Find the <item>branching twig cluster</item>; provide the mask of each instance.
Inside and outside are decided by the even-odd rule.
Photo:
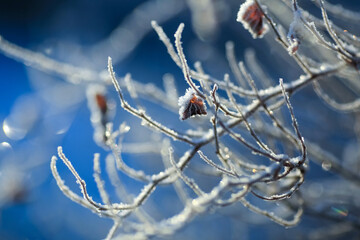
[[[72,200],[99,215],[113,220],[114,224],[106,239],[116,238],[145,239],[150,237],[171,235],[200,215],[212,210],[240,203],[246,208],[286,227],[297,225],[304,213],[332,217],[327,212],[312,208],[308,198],[300,190],[305,180],[310,160],[319,164],[329,164],[333,172],[359,186],[360,175],[341,163],[331,152],[303,136],[301,127],[296,119],[297,113],[289,100],[292,95],[307,86],[312,85],[316,94],[334,109],[346,112],[358,112],[360,104],[359,94],[349,102],[340,102],[322,87],[330,81],[343,81],[344,86],[359,85],[360,44],[357,40],[349,41],[349,33],[336,26],[330,20],[323,0],[316,1],[321,11],[322,19],[318,19],[301,8],[296,0],[273,1],[285,6],[294,17],[292,23],[283,25],[281,16],[276,16],[266,1],[247,0],[239,12],[238,21],[242,22],[255,38],[259,36],[277,41],[285,54],[297,64],[304,74],[293,80],[279,78],[279,84],[270,85],[273,81],[269,79],[257,60],[250,56],[243,62],[236,59],[235,44],[231,42],[226,43],[226,55],[232,74],[224,73],[223,80],[206,73],[200,62],[195,63],[194,69],[190,68],[181,40],[184,24],[180,24],[175,34],[174,45],[157,21],[150,22],[174,63],[179,67],[192,94],[184,107],[191,118],[170,128],[167,123],[152,115],[140,102],[144,100],[157,102],[174,114],[178,111],[177,93],[171,76],[165,78],[165,91],[154,86],[145,85],[133,80],[129,74],[119,80],[114,71],[112,59],[108,57],[108,75],[47,60],[44,56],[19,48],[1,38],[0,45],[1,50],[26,62],[32,62],[43,70],[58,73],[66,77],[69,81],[102,79],[104,87],[111,82],[114,86],[119,97],[121,108],[141,121],[142,125],[163,136],[154,144],[139,143],[132,146],[122,141],[131,128],[125,122],[116,130],[112,121],[100,115],[108,114],[105,96],[97,96],[91,108],[103,120],[92,124],[100,124],[103,132],[101,146],[110,153],[106,158],[106,170],[108,177],[120,200],[115,203],[106,189],[110,187],[103,180],[100,163],[104,157],[94,154],[94,178],[102,203],[93,200],[84,181],[59,146],[58,156],[74,176],[80,187],[82,195],[75,193],[64,183],[56,168],[57,156],[51,159],[51,170],[61,191]],[[165,185],[172,185],[183,206],[182,210],[172,216],[156,219],[147,212],[146,203],[155,191]],[[163,170],[152,174],[128,166],[122,158],[123,152],[154,154],[163,160]],[[142,190],[133,198],[119,179],[119,172],[143,184]],[[198,183],[197,178],[206,175],[216,180],[208,186]],[[256,206],[259,202],[277,202],[276,206],[270,207]],[[348,218],[349,225],[359,227],[359,220]],[[283,115],[281,110],[283,106],[287,107],[289,117]],[[207,114],[198,112],[205,104],[208,108]],[[204,163],[197,170],[192,162]],[[337,13],[337,7],[331,6],[331,14]],[[180,152],[176,147],[180,145],[188,150]],[[192,3],[192,11],[197,15],[196,4]],[[197,172],[196,177],[189,174],[188,169]],[[359,19],[359,15],[354,13],[348,17]],[[288,28],[290,33],[286,36],[283,31]],[[185,132],[183,126],[190,126]],[[211,29],[218,26],[214,22]]]

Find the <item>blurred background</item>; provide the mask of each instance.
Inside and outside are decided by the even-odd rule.
[[[182,40],[189,64],[200,60],[208,73],[221,79],[225,72],[230,72],[225,56],[225,42],[234,41],[238,59],[243,59],[244,54],[251,48],[270,77],[276,80],[280,77],[291,80],[297,78],[302,71],[293,62],[287,63],[287,56],[279,53],[279,47],[271,37],[254,41],[251,36],[235,19],[241,1],[230,1],[212,0],[211,10],[196,12],[191,4],[206,4],[207,1],[160,0],[144,1],[136,0],[130,1],[46,0],[0,1],[0,36],[8,41],[62,62],[101,73],[107,68],[107,57],[112,56],[118,77],[130,73],[135,80],[144,83],[152,83],[161,88],[164,74],[169,73],[174,75],[176,88],[181,96],[187,87],[180,70],[171,60],[164,47],[151,27],[150,20],[157,20],[171,39],[179,24],[184,21],[185,27]],[[66,198],[57,186],[50,172],[50,160],[59,145],[63,146],[65,152],[87,184],[89,192],[99,199],[92,175],[93,154],[97,152],[105,156],[105,152],[93,141],[93,129],[86,100],[86,84],[78,79],[67,78],[60,74],[22,63],[6,54],[0,55],[0,239],[100,239],[105,237],[112,224],[110,220],[101,218]],[[353,162],[351,153],[359,147],[354,135],[353,116],[337,114],[320,101],[309,87],[291,99],[304,136],[330,149],[338,157]],[[306,239],[306,232],[322,224],[315,218],[305,217],[300,225],[288,231],[267,219],[246,216],[247,224],[225,210],[216,214],[197,218],[194,223],[182,230],[174,239],[257,239],[271,238]],[[317,178],[322,181],[335,179],[339,177],[325,170],[330,166],[321,166],[310,163],[307,189],[315,196],[324,190],[322,185],[317,183]],[[78,190],[75,180],[67,169],[59,162],[59,171],[70,188]],[[312,12],[318,17],[322,14],[311,1],[299,1],[300,6]],[[125,154],[123,159],[135,167],[152,168],[150,163],[132,161],[131,154]],[[178,125],[176,112],[163,116],[161,110],[151,110],[172,122],[170,128]],[[360,2],[349,1],[337,1],[345,7],[360,11]],[[346,217],[351,214],[346,205],[337,202],[333,207]],[[135,133],[129,137],[129,142],[144,133],[134,128]],[[131,118],[117,115],[114,121],[118,123],[124,119],[131,122]],[[118,98],[111,87],[109,93],[114,102],[118,103]],[[125,182],[136,189],[142,187],[124,178]],[[316,115],[307,112],[309,106],[318,110]],[[171,209],[172,205],[164,201],[164,209]],[[284,62],[295,68],[280,68]],[[350,232],[349,237],[359,237],[358,233]],[[337,19],[343,27],[348,22]],[[334,126],[343,130],[333,132]],[[143,137],[151,141],[152,137],[149,130],[149,137]],[[163,199],[165,195],[160,195],[154,199]],[[146,105],[151,109],[153,105]]]

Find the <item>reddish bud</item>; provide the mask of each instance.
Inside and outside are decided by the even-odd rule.
[[[98,93],[95,95],[97,107],[99,108],[103,116],[104,115],[105,115],[108,109],[107,105],[107,101],[105,96]]]

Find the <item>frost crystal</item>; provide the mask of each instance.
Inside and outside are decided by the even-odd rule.
[[[268,25],[264,23],[264,15],[263,13],[257,4],[252,0],[248,0],[240,6],[237,17],[237,21],[242,23],[245,29],[246,29],[251,33],[253,38],[262,38],[264,35],[268,30]]]
[[[196,93],[192,88],[188,88],[186,91],[185,95],[180,97],[178,101],[178,105],[180,106],[179,111],[180,118],[181,120],[185,120],[190,117],[196,115],[205,115],[207,114],[206,110],[206,106],[204,103],[202,98],[196,95]]]
[[[303,31],[303,25],[301,22],[301,12],[300,10],[296,10],[295,12],[294,10],[294,19],[292,23],[290,24],[289,31],[287,36],[289,43],[288,51],[290,55],[291,55],[295,54],[299,47],[300,41],[300,39],[299,32]]]

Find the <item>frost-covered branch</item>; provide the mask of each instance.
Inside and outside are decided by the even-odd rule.
[[[108,37],[89,49],[93,57],[107,54],[115,58],[107,57],[107,70],[91,69],[75,64],[58,61],[46,55],[18,46],[0,37],[0,51],[6,55],[41,71],[61,77],[68,84],[84,88],[94,139],[99,152],[93,155],[93,178],[97,191],[91,192],[86,175],[75,166],[84,162],[70,160],[71,153],[64,154],[61,146],[56,156],[52,157],[50,165],[53,177],[62,193],[73,201],[98,215],[113,220],[106,239],[148,239],[152,237],[171,237],[193,223],[195,218],[209,214],[236,215],[236,221],[244,224],[264,222],[270,220],[284,227],[293,227],[300,224],[303,214],[342,223],[353,230],[359,227],[355,214],[358,210],[360,178],[360,151],[356,148],[359,141],[358,113],[360,106],[360,46],[358,41],[332,19],[333,15],[343,16],[338,7],[320,0],[316,2],[317,8],[309,12],[302,8],[302,2],[294,0],[246,0],[240,5],[236,2],[237,13],[233,11],[235,2],[229,1],[187,0],[186,4],[182,1],[150,0],[136,8]],[[152,27],[165,47],[169,58],[179,71],[169,73],[160,66],[164,73],[158,83],[143,83],[132,78],[137,73],[129,73],[117,78],[114,70],[122,68],[118,62],[139,46]],[[171,40],[159,24],[172,18],[186,8],[190,7],[193,29],[200,40],[180,41],[188,29],[177,20],[178,27]],[[320,178],[312,179],[313,163],[326,174],[339,176],[333,181],[339,186],[338,191]],[[60,158],[70,176],[80,186],[80,192],[71,190],[65,183],[62,172],[57,169],[57,158]],[[245,58],[238,56],[239,42],[243,38],[258,42],[259,50],[245,50]],[[224,56],[219,55],[217,35],[230,31],[232,39],[226,42]],[[338,112],[326,113],[316,95]],[[331,139],[343,133],[347,144]],[[359,19],[358,15],[350,10],[348,19]],[[342,211],[331,204],[340,202],[346,210]],[[313,11],[318,11],[320,18],[315,18]],[[247,209],[253,212],[250,219]],[[118,100],[114,101],[115,92]]]

